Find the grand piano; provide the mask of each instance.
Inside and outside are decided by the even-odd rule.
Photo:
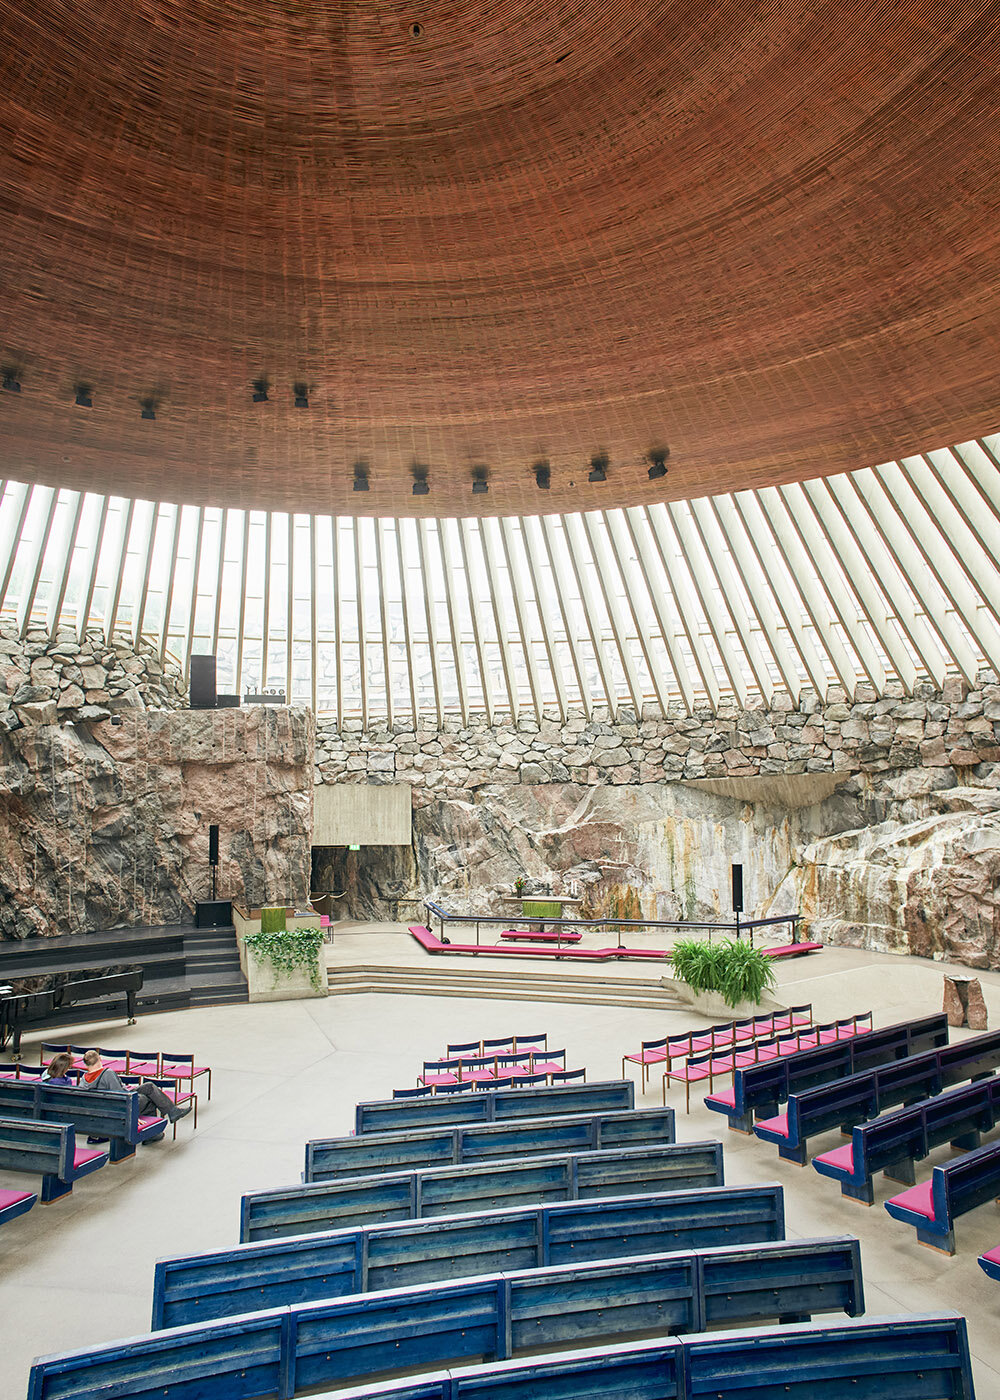
[[[12,1040],[12,1058],[19,1060],[21,1037],[25,1027],[58,1023],[62,1009],[84,1003],[106,1003],[125,998],[128,1024],[135,1024],[136,994],[143,986],[143,972],[140,968],[129,970],[96,969],[70,975],[63,981],[58,973],[44,979],[52,984],[46,988],[29,990],[18,986],[18,979],[0,985],[0,1050]],[[19,979],[38,983],[39,978]]]

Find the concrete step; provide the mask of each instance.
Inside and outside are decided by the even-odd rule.
[[[329,969],[328,988],[332,996],[369,993],[466,997],[505,1000],[617,1006],[646,1009],[671,1010],[684,1009],[682,1002],[652,979],[577,977],[568,978],[557,974],[522,974],[484,971],[480,972],[362,965]]]

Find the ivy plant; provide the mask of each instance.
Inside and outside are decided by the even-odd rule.
[[[308,971],[310,983],[317,992],[322,990],[318,961],[319,951],[325,941],[322,929],[308,928],[291,930],[250,932],[245,938],[245,945],[258,959],[270,962],[275,974],[275,986],[280,975],[289,975],[299,970]]]

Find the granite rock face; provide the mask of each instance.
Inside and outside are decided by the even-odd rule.
[[[116,927],[189,921],[196,901],[209,898],[208,826],[220,825],[219,896],[256,906],[277,899],[303,904],[309,892],[314,723],[310,710],[128,711],[117,726],[109,722],[23,726],[0,736],[0,936],[14,938]]]
[[[934,797],[932,812],[910,821],[884,821],[869,827],[845,831],[809,844],[802,850],[798,868],[790,874],[780,897],[798,901],[815,935],[825,941],[959,962],[974,968],[1000,968],[1000,792],[996,790],[956,788]]]

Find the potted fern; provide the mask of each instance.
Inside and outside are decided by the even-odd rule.
[[[745,941],[725,939],[714,942],[690,939],[677,941],[672,951],[673,978],[662,980],[687,999],[693,1008],[710,1016],[753,1015],[762,1005],[765,994],[773,990],[776,980],[772,961]]]

